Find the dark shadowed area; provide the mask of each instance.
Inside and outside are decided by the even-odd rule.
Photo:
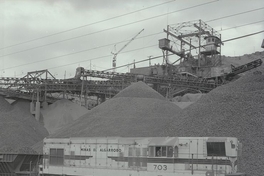
[[[214,136],[221,137],[226,136],[233,137],[237,137],[243,145],[243,152],[239,162],[239,170],[248,174],[248,175],[261,176],[264,171],[263,165],[264,161],[264,138],[264,67],[262,66],[247,73],[247,74],[234,82],[222,86],[215,89],[190,106],[183,110],[183,114],[184,121],[179,122],[175,120],[170,126],[171,127],[165,129],[164,136],[170,136],[176,134],[180,136]]]

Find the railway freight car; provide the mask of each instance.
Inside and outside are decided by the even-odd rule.
[[[230,137],[134,137],[125,138],[123,137],[109,137],[105,138],[101,137],[99,138],[48,138],[44,139],[43,158],[43,164],[40,168],[40,174],[43,176],[57,175],[88,176],[220,176],[245,175],[237,173],[237,167],[239,163],[237,159],[241,149],[241,145],[236,138]]]

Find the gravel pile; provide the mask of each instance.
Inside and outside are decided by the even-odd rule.
[[[86,114],[66,127],[60,130],[51,137],[69,137],[106,136],[161,136],[161,130],[166,128],[172,121],[178,118],[178,114],[182,110],[170,102],[165,100],[165,98],[154,90],[142,82],[137,82],[123,90],[113,98],[108,100],[96,107]]]
[[[180,108],[183,109],[187,108],[189,106],[195,102],[171,102]]]
[[[13,109],[12,105],[9,104],[4,98],[5,97],[0,96],[0,112],[7,112],[12,110]]]
[[[195,94],[189,93],[186,94],[181,97],[180,103],[181,102],[195,102],[199,100],[204,94],[200,93]]]
[[[17,99],[19,100],[15,100],[12,104],[13,107],[17,107],[24,112],[30,114],[31,116],[30,109],[30,101],[29,100]]]
[[[131,83],[133,84],[118,93],[114,98],[123,97],[141,98],[143,97],[146,98],[152,98],[161,100],[165,100],[165,98],[160,94],[144,83],[140,81],[141,82]]]
[[[87,113],[88,111],[87,109],[70,101],[71,100],[63,99],[61,100],[59,100],[54,103],[50,105],[45,109],[41,111],[43,118],[45,128],[48,130],[49,134],[54,134],[57,130],[66,125],[77,119],[81,116]]]
[[[239,163],[239,170],[253,176],[262,176],[264,172],[264,104],[264,66],[260,67],[249,72],[244,76],[233,82],[215,89],[187,108],[183,110],[183,118],[186,119],[182,122],[175,121],[170,127],[165,130],[164,135],[167,136],[171,136],[176,134],[180,136],[224,136],[237,137],[243,144],[243,153]]]
[[[31,148],[34,152],[39,154],[43,154],[43,140],[38,142],[32,146],[31,147]]]
[[[188,93],[182,96],[179,96],[175,97],[171,100],[172,102],[173,103],[182,109],[185,109],[186,108],[197,101],[204,95],[206,94],[199,93],[195,94]]]
[[[0,97],[0,134],[1,138],[0,143],[0,152],[12,152],[29,153],[29,147],[38,142],[42,140],[48,133],[46,129],[40,124],[35,119],[32,115],[25,111],[23,111],[17,106],[12,106],[2,97]]]
[[[14,100],[16,101],[12,103],[12,106],[16,108],[20,109],[20,111],[23,111],[26,115],[31,116],[35,116],[34,117],[36,116],[34,114],[32,115],[30,111],[30,105],[31,101],[22,99],[17,99],[19,100]],[[40,114],[39,123],[43,126],[44,126],[43,117],[41,112]]]

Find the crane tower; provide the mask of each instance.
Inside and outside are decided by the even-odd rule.
[[[144,31],[144,29],[143,29],[138,33],[125,44],[122,48],[118,50],[119,51],[115,53],[111,53],[114,54],[112,66],[113,68],[113,72],[116,72],[116,59],[118,54],[132,42],[140,33]]]

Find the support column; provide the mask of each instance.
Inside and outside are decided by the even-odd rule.
[[[34,91],[32,94],[32,101],[30,103],[30,112],[31,114],[35,114],[35,110],[34,101]]]
[[[97,94],[97,105],[99,105],[99,96]]]
[[[30,113],[33,114],[34,114],[34,109],[35,109],[33,100],[31,103],[30,101]]]
[[[35,112],[35,117],[38,122],[40,119],[40,108],[39,95],[39,90],[37,90],[37,98]]]
[[[88,91],[86,86],[85,97],[84,98],[85,102],[85,106],[88,110],[89,103],[88,105],[89,102],[88,101]]]
[[[197,75],[200,76],[201,76],[200,70],[200,66],[201,54],[201,20],[199,20],[199,49],[198,60]]]
[[[82,100],[84,89],[84,76],[82,79],[82,83],[80,97],[80,104],[82,107]]]

